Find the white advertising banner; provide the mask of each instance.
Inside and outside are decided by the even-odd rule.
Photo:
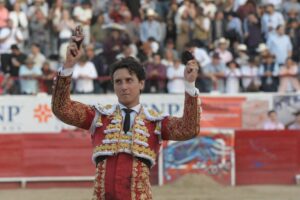
[[[59,133],[63,129],[67,128],[70,129],[71,127],[59,121],[54,115],[51,110],[51,96],[0,96],[0,133]],[[153,108],[160,112],[167,113],[171,115],[180,115],[183,111],[184,95],[168,95],[162,94],[152,95],[142,94],[141,103],[145,106]],[[87,104],[94,105],[99,103],[104,105],[117,103],[116,95],[110,94],[108,95],[75,95],[71,97],[74,100],[82,102]]]

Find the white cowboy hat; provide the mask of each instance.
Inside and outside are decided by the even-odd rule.
[[[265,43],[260,43],[258,47],[257,49],[256,47],[256,50],[258,53],[268,50],[268,48]]]
[[[215,46],[219,46],[221,44],[226,44],[227,48],[230,44],[230,41],[223,37],[215,41]]]
[[[247,46],[244,44],[239,44],[237,47],[238,50],[241,51],[247,51]]]
[[[147,12],[147,16],[156,16],[156,12],[152,9],[148,9]]]

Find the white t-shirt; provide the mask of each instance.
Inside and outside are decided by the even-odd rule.
[[[184,80],[184,72],[185,66],[181,64],[180,65],[176,70],[173,66],[167,68],[167,76],[168,80],[167,87],[169,93],[184,93],[185,89]],[[172,78],[176,77],[176,79],[172,80],[169,79],[174,79]]]
[[[246,77],[243,77],[242,80],[242,84],[244,88],[247,88],[250,84],[252,80],[256,83],[255,84],[259,85],[260,83],[259,72],[259,68],[257,67],[251,67],[248,65],[243,65],[245,66],[241,66],[241,75]]]
[[[84,9],[80,6],[76,6],[74,9],[73,14],[75,16],[80,19],[80,20],[85,21],[92,19],[92,10],[90,9]]]
[[[0,54],[5,53],[11,53],[11,45],[16,44],[18,44],[18,40],[17,42],[16,37],[20,39],[20,40],[24,40],[24,37],[20,29],[16,28],[10,29],[8,28],[4,28],[0,30],[0,40],[5,38],[8,37],[3,43],[0,43]]]
[[[275,123],[271,121],[266,121],[263,126],[263,129],[266,130],[282,130],[284,129],[284,125],[281,123],[280,122],[276,123]]]
[[[93,81],[92,79],[97,78],[97,72],[95,67],[93,63],[88,61],[89,62],[86,62],[84,66],[80,66],[79,64],[75,64],[72,78],[77,80],[75,82],[76,84],[75,89],[77,92],[81,92],[86,93],[93,92],[94,88]],[[77,79],[81,76],[87,76],[91,79]]]
[[[29,58],[30,56],[34,61],[35,66],[41,69],[43,65],[46,60],[46,57],[41,53],[38,54],[34,56],[33,54],[30,54]]]
[[[241,75],[241,74],[239,69],[235,69],[233,70],[227,69],[225,73],[226,79],[226,93],[238,93],[239,91],[239,78]]]

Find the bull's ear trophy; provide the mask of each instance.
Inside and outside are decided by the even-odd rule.
[[[73,31],[72,43],[73,41],[77,46],[77,47],[79,50],[84,39],[83,30],[81,26],[79,24]],[[73,56],[75,56],[74,54]]]

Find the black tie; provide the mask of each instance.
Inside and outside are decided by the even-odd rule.
[[[130,113],[134,110],[128,109],[122,109],[124,110],[126,114],[125,113],[125,118],[123,128],[125,135],[127,132],[130,128]]]

